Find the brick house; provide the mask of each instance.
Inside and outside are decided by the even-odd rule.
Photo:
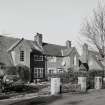
[[[13,66],[20,65],[18,64],[24,65],[30,68],[31,76],[31,81],[34,81],[36,79],[45,79],[47,73],[51,73],[59,71],[64,69],[65,68],[67,69],[69,67],[74,67],[73,65],[75,65],[75,67],[79,67],[78,66],[78,53],[75,47],[71,47],[71,44],[69,40],[67,44],[66,42],[66,46],[62,46],[53,44],[45,43],[43,42],[43,38],[42,34],[37,33],[36,37],[35,35],[34,37],[34,41],[30,40],[14,38],[9,37],[5,36],[0,36],[0,64],[2,64],[6,66]],[[69,62],[68,60],[69,57]],[[65,64],[66,61],[66,66]]]

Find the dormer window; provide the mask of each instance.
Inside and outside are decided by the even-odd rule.
[[[22,61],[23,63],[24,59],[24,51],[22,51],[24,50],[20,51],[20,61]]]

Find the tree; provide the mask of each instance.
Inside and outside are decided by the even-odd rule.
[[[81,30],[81,32],[84,36],[85,34],[85,36],[88,40],[90,42],[95,46],[102,58],[105,58],[105,6],[104,6],[100,3],[99,3],[97,8],[93,10],[93,17],[85,20],[85,21]]]

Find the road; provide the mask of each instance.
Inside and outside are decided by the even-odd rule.
[[[41,98],[41,97],[36,100],[36,98],[34,98],[26,99],[25,101],[21,100],[17,100],[13,99],[15,100],[10,99],[12,100],[7,99],[9,100],[4,100],[0,101],[0,105],[105,105],[105,89],[101,89],[103,90],[92,90],[88,92],[90,93],[82,94],[76,94],[66,93],[61,96],[59,97],[61,98],[56,99],[56,98],[52,100],[53,99],[46,97],[48,98]]]
[[[72,94],[74,95],[68,94],[64,94],[61,100],[56,101],[48,105],[105,105],[105,90],[100,90],[98,91],[92,91],[86,94]]]

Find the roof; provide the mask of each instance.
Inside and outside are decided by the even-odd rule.
[[[2,63],[8,66],[13,65],[11,58],[12,60],[10,53],[7,51],[10,51],[14,49],[23,39],[14,38],[5,36],[0,36],[0,63]],[[31,46],[29,47],[33,47],[32,44],[33,46],[33,42],[29,40],[25,40],[28,44],[29,45]]]
[[[17,40],[17,39],[10,38],[8,37],[0,36],[0,63],[6,64],[7,66],[12,65],[10,54],[7,52],[7,49],[9,49],[11,45],[15,43]]]
[[[10,59],[12,59],[10,54],[11,53],[7,52],[13,50],[16,46],[24,40],[26,41],[26,44],[27,42],[29,46],[33,49],[39,50],[44,52],[43,53],[43,54],[51,56],[62,56],[62,54],[61,50],[65,50],[66,48],[66,46],[62,46],[54,44],[44,43],[43,42],[42,49],[36,44],[38,43],[35,43],[35,42],[31,40],[27,40],[22,38],[22,39],[10,37],[4,36],[0,36],[0,63],[6,64],[8,66],[13,65],[12,60]]]
[[[94,59],[95,62],[103,69],[104,69],[104,66],[101,61],[99,61],[98,57],[100,57],[99,53],[95,51],[89,50],[88,51],[88,55],[87,59],[88,57],[87,61],[89,62],[91,58]],[[84,57],[80,57],[80,60],[83,64],[83,60],[82,62],[83,58]],[[97,64],[95,68],[97,69]]]
[[[18,47],[18,43],[19,45],[23,40],[23,38],[18,40],[6,51],[12,51],[17,45]]]
[[[71,54],[71,53],[74,49],[74,47],[71,47],[71,48],[63,50],[63,56],[66,56]]]
[[[44,51],[45,56],[46,55],[53,56],[62,56],[62,54],[61,50],[65,50],[66,48],[66,46],[62,46],[54,44],[44,43],[43,42],[43,46],[42,44]]]
[[[72,55],[73,50],[78,56],[79,57],[80,56],[75,47],[70,47],[72,48],[67,48],[63,50],[63,56],[68,56]]]

